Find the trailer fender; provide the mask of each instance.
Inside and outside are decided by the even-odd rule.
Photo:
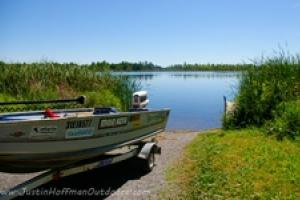
[[[144,159],[148,159],[148,158],[151,153],[152,152],[157,154],[161,154],[161,149],[157,144],[153,142],[149,142],[149,143],[144,144],[139,153],[137,156],[139,158]]]

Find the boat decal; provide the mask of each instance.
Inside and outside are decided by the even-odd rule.
[[[101,119],[99,120],[98,129],[107,128],[113,128],[127,125],[128,123],[128,118],[126,117],[119,117],[117,118],[111,118]]]
[[[132,125],[134,128],[138,128],[140,125],[140,115],[138,114],[134,115],[132,115],[130,119],[131,123],[132,121]]]
[[[70,129],[85,128],[90,127],[92,123],[92,119],[85,119],[81,120],[77,120],[69,121],[67,123],[66,129]]]
[[[33,127],[31,132],[30,133],[30,137],[37,137],[41,136],[46,137],[56,136],[57,128],[58,130],[57,126],[40,126],[36,127]]]
[[[65,136],[66,139],[73,138],[89,137],[94,135],[94,129],[92,128],[80,128],[76,129],[70,129],[66,131]]]

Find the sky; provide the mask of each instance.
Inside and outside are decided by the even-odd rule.
[[[252,59],[265,55],[270,55],[281,46],[292,53],[300,53],[300,0],[0,0],[0,60],[7,62],[32,62],[45,61],[88,63],[105,60],[109,62],[115,62],[127,61],[131,62],[148,61],[164,66],[182,63],[239,63],[248,62]]]

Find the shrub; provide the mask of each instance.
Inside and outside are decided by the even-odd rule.
[[[275,117],[275,119],[267,124],[266,127],[269,134],[276,134],[276,135],[278,139],[283,139],[283,137],[288,137],[294,139],[300,136],[300,100],[296,101],[286,102],[280,104],[276,110]]]
[[[246,127],[250,125],[260,126],[264,124],[266,121],[274,119],[274,112],[280,103],[297,99],[298,91],[296,91],[300,83],[300,56],[294,56],[286,55],[283,51],[277,56],[270,58],[263,59],[247,69],[243,74],[240,82],[239,91],[236,100],[237,105],[236,109],[232,115],[226,119],[226,127]]]
[[[112,93],[111,91],[107,90],[101,92],[91,92],[85,93],[85,95],[87,98],[86,106],[88,107],[97,106],[102,106],[107,107],[114,106],[118,108],[122,108],[120,99],[113,94]]]

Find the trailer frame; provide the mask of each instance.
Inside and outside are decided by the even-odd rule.
[[[145,141],[140,141],[137,143],[133,144],[117,149],[113,150],[93,159],[81,161],[77,163],[60,168],[52,169],[23,182],[15,186],[4,192],[0,193],[0,200],[8,200],[24,195],[26,191],[29,191],[52,181],[57,181],[62,178],[65,177],[85,172],[118,163],[125,160],[135,157],[141,159],[141,169],[145,172],[150,172],[155,165],[155,154],[161,154],[161,149],[153,139],[149,142]]]

